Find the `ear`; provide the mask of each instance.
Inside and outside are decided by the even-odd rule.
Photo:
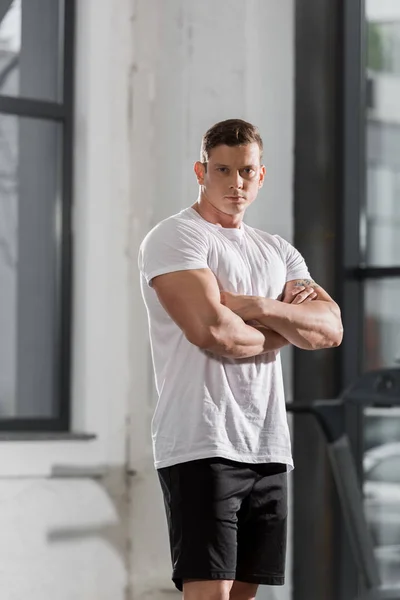
[[[199,161],[197,161],[194,165],[194,171],[196,175],[198,184],[203,186],[204,181],[205,169],[205,165]]]
[[[260,189],[263,185],[265,179],[266,173],[266,169],[264,165],[261,165],[259,179],[259,187]]]

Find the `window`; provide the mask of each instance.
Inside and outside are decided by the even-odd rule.
[[[369,81],[371,96],[366,112],[365,129],[365,156],[366,186],[365,203],[361,202],[360,250],[365,267],[364,274],[364,355],[363,366],[366,370],[396,365],[400,358],[400,319],[398,310],[400,298],[400,10],[395,2],[383,12],[379,2],[370,0],[366,5],[366,77]]]
[[[295,398],[303,400],[333,397],[355,382],[362,372],[396,365],[400,355],[400,187],[400,47],[399,43],[400,3],[396,0],[347,0],[337,3],[326,0],[308,0],[296,4],[296,108],[295,211],[296,245],[311,260],[314,277],[326,281],[341,305],[345,340],[332,355],[338,358],[329,362],[329,353],[295,353]],[[300,599],[329,592],[332,598],[356,598],[361,588],[356,563],[350,546],[342,514],[337,508],[337,499],[324,460],[310,460],[310,456],[321,457],[322,444],[312,435],[311,426],[299,419],[294,432],[294,451],[301,474],[294,477],[294,519],[295,525],[294,560],[299,567],[294,576],[295,597]],[[363,472],[363,460],[368,450],[392,442],[399,442],[399,414],[376,415],[349,405],[345,415],[346,427],[360,476]],[[390,538],[391,572],[380,561],[381,579],[385,584],[395,580],[399,583],[400,559],[394,556],[400,540],[397,529]],[[315,489],[326,486],[324,497],[313,494],[312,517],[304,527],[304,506],[309,500],[308,489]],[[311,524],[316,542],[305,556],[301,537]],[[375,519],[375,541],[383,539],[382,521]],[[375,507],[380,505],[380,499],[368,502],[368,517],[376,513]],[[384,486],[372,484],[381,491]]]
[[[364,454],[383,444],[398,444],[400,448],[400,408],[395,408],[369,407],[363,410],[364,415],[363,444]],[[400,455],[400,449],[398,454]]]
[[[367,24],[367,67],[373,71],[391,73],[400,75],[400,22],[396,19],[387,21],[374,15],[373,3],[369,3],[369,7],[367,6],[367,17],[369,17]],[[370,14],[368,8],[372,9]]]
[[[370,472],[366,474],[366,479],[372,481],[376,481],[388,483],[392,483],[400,485],[400,453],[398,448],[397,453],[392,456],[389,456],[383,459],[376,465],[372,468]]]
[[[365,370],[373,370],[389,366],[400,361],[400,278],[371,278],[366,281],[364,287],[365,300],[364,335],[364,362]]]
[[[400,295],[400,9],[399,3],[382,3],[378,0],[370,0],[360,3],[358,11],[360,22],[361,40],[349,47],[346,57],[349,76],[345,83],[345,174],[344,223],[344,295],[343,308],[348,317],[345,327],[347,334],[344,351],[344,384],[348,385],[363,371],[396,366],[400,359],[400,318],[398,314]]]
[[[400,91],[400,7],[398,2],[383,3],[379,0],[367,0],[365,4],[365,14],[361,11],[362,28],[365,33],[364,50],[361,60],[361,74],[367,88],[353,89],[353,97],[358,99],[360,112],[359,151],[353,160],[358,162],[358,194],[347,211],[354,214],[353,222],[357,232],[353,241],[351,265],[348,287],[348,298],[354,296],[353,307],[354,315],[358,304],[357,328],[359,332],[354,341],[347,342],[350,350],[359,356],[358,372],[397,366],[400,361]],[[368,410],[363,421],[365,440],[364,452],[365,510],[373,535],[382,583],[389,585],[398,584],[400,559],[396,550],[400,540],[398,504],[400,476],[398,413],[393,408],[387,410],[387,416],[373,414],[375,409]],[[385,559],[385,552],[393,554],[390,563]],[[348,177],[351,177],[351,156],[348,165]],[[386,484],[392,484],[390,491]]]
[[[73,41],[73,0],[0,0],[0,316],[0,430],[15,431],[66,431],[69,427],[69,392],[71,276],[72,91]]]

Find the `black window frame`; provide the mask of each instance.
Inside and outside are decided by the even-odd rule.
[[[63,29],[63,58],[62,69],[63,90],[62,99],[58,102],[38,99],[0,95],[0,114],[52,121],[60,124],[62,128],[61,187],[62,193],[60,235],[57,239],[56,256],[57,301],[56,312],[56,356],[52,366],[55,370],[55,392],[54,405],[57,409],[57,414],[51,417],[7,418],[0,418],[0,432],[69,432],[71,423],[71,364],[72,300],[72,205],[73,167],[73,134],[75,31],[75,0],[64,0]]]

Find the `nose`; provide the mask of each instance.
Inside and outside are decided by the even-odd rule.
[[[235,171],[237,172],[234,172],[232,180],[230,186],[230,188],[241,189],[243,189],[243,179],[240,175],[239,171]]]

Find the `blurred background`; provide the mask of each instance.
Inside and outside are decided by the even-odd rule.
[[[129,600],[178,598],[170,581],[170,563],[162,500],[152,462],[150,424],[155,398],[145,310],[140,296],[137,256],[140,241],[158,221],[194,203],[198,191],[191,166],[198,158],[202,134],[217,120],[241,117],[259,126],[265,144],[266,184],[246,217],[248,223],[291,240],[304,255],[313,276],[341,304],[346,335],[340,349],[313,353],[286,351],[284,358],[287,401],[335,398],[364,372],[400,364],[400,2],[396,0],[45,0],[0,0],[0,592],[2,600]],[[354,600],[360,584],[330,468],[324,439],[311,416],[292,423],[295,470],[290,477],[290,526],[286,586],[261,589],[257,597],[266,600]],[[400,410],[395,408],[368,408],[360,418],[348,418],[347,429],[361,477],[366,515],[382,582],[400,586]]]

